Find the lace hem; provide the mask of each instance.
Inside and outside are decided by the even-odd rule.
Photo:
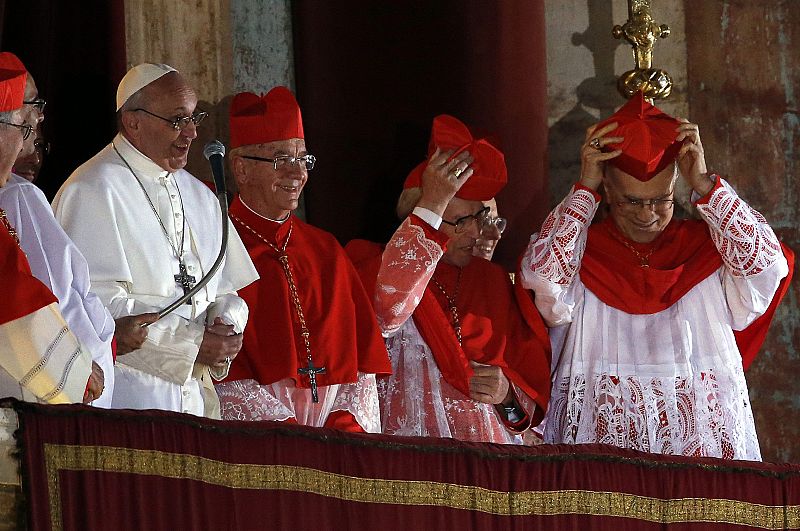
[[[634,376],[620,377],[607,374],[598,375],[588,382],[584,374],[556,379],[544,429],[544,441],[551,443],[599,443],[648,452],[698,457],[707,456],[729,459],[761,460],[761,456],[746,386],[736,378],[723,377],[712,370],[690,378],[642,378]]]
[[[543,224],[541,231],[529,245],[523,263],[523,267],[552,283],[567,285],[571,283],[580,267],[580,262],[584,253],[587,235],[587,228],[599,204],[588,190],[574,189],[548,216]]]
[[[317,427],[323,427],[329,415],[335,411],[346,411],[352,414],[357,422],[367,433],[380,433],[380,416],[375,375],[371,374],[359,373],[357,382],[353,383],[324,386],[318,389],[319,403],[312,403],[310,389],[296,388],[292,380],[288,379],[268,385],[261,385],[253,379],[225,382],[216,386],[220,401],[223,420],[272,421],[284,421],[293,417],[299,424]]]
[[[522,444],[522,437],[506,429],[497,415],[493,406],[469,399],[447,383],[443,378],[428,347],[419,334],[413,320],[409,320],[396,334],[386,341],[392,363],[393,372],[391,376],[377,380],[383,424],[383,433],[406,436],[448,437],[466,441]]]
[[[734,276],[742,277],[753,276],[767,269],[783,256],[779,241],[763,216],[744,202],[726,182],[721,180],[721,185],[713,193],[707,204],[698,204],[697,209],[710,225],[712,238],[724,262]]]

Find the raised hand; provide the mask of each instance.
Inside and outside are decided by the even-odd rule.
[[[624,141],[623,137],[612,137],[604,136],[619,127],[617,123],[611,123],[597,130],[597,124],[587,129],[585,140],[581,148],[581,172],[580,183],[590,189],[597,190],[600,184],[603,180],[604,168],[607,161],[616,157],[623,152],[619,149],[608,152],[603,152],[603,147],[608,144],[615,144]]]
[[[675,141],[684,142],[677,156],[679,171],[686,181],[700,196],[704,196],[713,188],[714,182],[708,178],[703,146],[699,134],[699,126],[679,117],[681,124],[677,127],[678,135]]]
[[[471,177],[474,171],[470,166],[475,160],[468,151],[464,151],[449,159],[453,153],[453,150],[441,151],[438,147],[429,160],[421,178],[422,194],[418,206],[425,208],[441,216],[450,201],[467,180]]]

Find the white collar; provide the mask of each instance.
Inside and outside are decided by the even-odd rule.
[[[118,152],[136,173],[140,177],[150,178],[155,180],[168,175],[171,173],[162,168],[130,143],[130,141],[121,134],[117,134],[112,143]]]
[[[239,199],[242,204],[255,215],[265,220],[275,223],[282,224],[290,218],[291,212],[288,213],[285,218],[281,219],[276,219],[270,218],[259,213],[254,210],[246,204],[240,196]]]

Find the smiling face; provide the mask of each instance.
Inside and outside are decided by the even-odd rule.
[[[308,171],[304,163],[286,163],[279,165],[277,171],[271,162],[248,159],[244,156],[252,156],[273,159],[283,157],[304,157],[307,153],[304,139],[297,138],[241,147],[231,154],[232,164],[241,199],[255,212],[272,219],[282,219],[298,207],[300,195],[308,179]]]
[[[467,223],[464,231],[456,234],[456,228],[443,222],[440,228],[448,237],[447,249],[442,259],[446,263],[459,267],[465,267],[471,261],[476,242],[480,235],[480,225],[474,220]],[[468,201],[454,196],[449,203],[442,216],[443,219],[452,223],[463,217],[476,214],[484,207],[481,201]]]
[[[618,204],[622,202],[643,201],[674,198],[674,190],[677,174],[675,165],[671,164],[647,182],[643,182],[611,165],[607,165],[604,183],[610,207],[610,214],[621,233],[633,242],[642,243],[652,242],[666,227],[672,219],[674,208],[670,208],[660,211],[650,206],[632,207]]]
[[[137,149],[166,171],[173,172],[183,168],[187,164],[190,145],[197,134],[196,125],[191,122],[181,130],[174,129],[171,124],[164,120],[141,111],[125,110],[122,114],[123,134]],[[192,115],[195,110],[198,100],[194,91],[178,72],[170,72],[145,87],[141,91],[138,107],[158,116],[171,120]]]
[[[490,261],[502,235],[495,224],[487,225],[482,228],[480,236],[477,241],[473,252],[474,256],[480,257]],[[489,213],[489,218],[496,219],[498,215],[496,200],[493,198],[487,201],[483,201],[482,204],[490,208]]]

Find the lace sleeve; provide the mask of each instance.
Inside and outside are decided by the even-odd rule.
[[[697,203],[697,208],[710,227],[712,238],[726,266],[734,277],[748,277],[756,275],[769,268],[783,257],[779,241],[764,217],[741,199],[726,181],[719,179],[707,202],[703,201]]]
[[[377,278],[375,297],[375,307],[378,321],[385,336],[390,335],[405,323],[421,300],[427,285],[436,268],[437,263],[444,253],[442,245],[428,237],[424,228],[414,223],[411,218],[407,218],[400,226],[387,245],[383,253],[381,266]]]
[[[547,217],[539,234],[530,242],[522,264],[523,274],[532,274],[554,284],[567,285],[571,283],[579,268],[585,246],[588,226],[598,206],[599,198],[588,189],[576,186],[573,190]]]

